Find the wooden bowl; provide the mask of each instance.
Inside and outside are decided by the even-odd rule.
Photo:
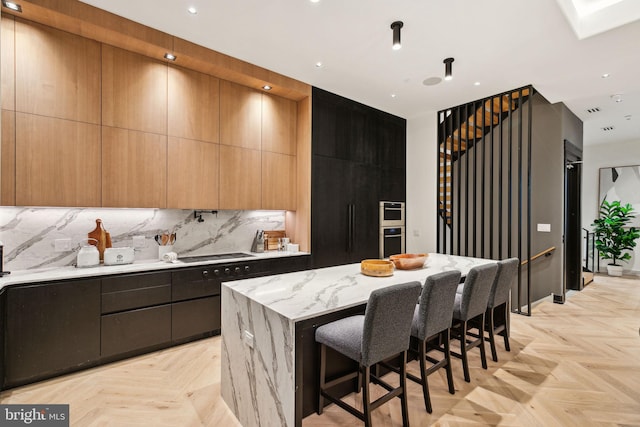
[[[422,268],[429,254],[420,253],[422,254],[399,254],[390,256],[389,258],[394,264],[396,269],[407,270]]]
[[[393,275],[394,269],[394,263],[386,260],[369,259],[361,261],[361,270],[362,274],[369,276],[380,277],[385,277]]]

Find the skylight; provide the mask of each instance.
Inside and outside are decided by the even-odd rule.
[[[635,21],[640,19],[640,1],[636,0],[556,0],[575,33],[579,39],[584,39]]]

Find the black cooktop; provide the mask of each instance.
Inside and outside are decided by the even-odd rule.
[[[180,261],[188,263],[195,262],[209,261],[229,259],[237,258],[241,258],[254,257],[254,255],[243,253],[222,253],[220,254],[206,255],[200,256],[196,256],[179,258]]]

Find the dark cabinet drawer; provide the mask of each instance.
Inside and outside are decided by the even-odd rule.
[[[171,273],[167,272],[161,273],[148,273],[119,276],[103,279],[102,284],[102,294],[101,311],[103,314],[169,303],[171,300]]]
[[[172,341],[180,341],[192,337],[209,333],[220,329],[221,325],[220,302],[220,296],[213,296],[194,300],[175,303],[172,306]]]
[[[101,354],[102,358],[122,354],[165,344],[171,342],[171,304],[164,305],[102,316]]]
[[[218,267],[201,268],[196,268],[178,271],[172,273],[172,301],[180,301],[209,296],[219,295],[221,290],[221,282],[216,276],[215,272]]]

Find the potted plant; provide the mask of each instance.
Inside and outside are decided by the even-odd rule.
[[[622,265],[618,264],[618,261],[628,261],[631,257],[628,251],[632,250],[636,245],[636,239],[640,238],[640,233],[636,227],[628,227],[628,223],[635,217],[635,213],[631,204],[622,205],[620,201],[616,201],[608,202],[604,200],[600,208],[600,218],[596,219],[593,224],[596,237],[595,246],[599,253],[601,259],[612,260],[612,263],[608,264],[607,269],[609,275],[614,276],[622,276]]]

